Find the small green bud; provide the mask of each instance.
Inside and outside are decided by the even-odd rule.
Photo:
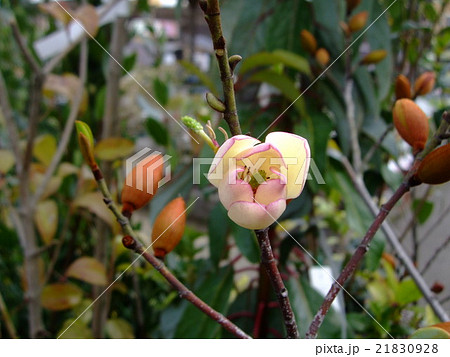
[[[199,132],[204,131],[203,126],[195,119],[189,116],[183,116],[181,119],[181,120],[186,127],[192,130],[196,133],[201,133]]]
[[[94,141],[92,132],[89,126],[85,123],[81,121],[76,121],[75,123],[77,134],[78,141],[82,155],[87,164],[92,168],[97,166],[94,156]]]
[[[209,92],[206,95],[206,100],[208,104],[209,104],[211,108],[221,113],[225,112],[226,108],[225,104],[213,94]]]

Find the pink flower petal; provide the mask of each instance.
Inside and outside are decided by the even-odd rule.
[[[274,180],[269,180],[258,186],[255,196],[255,200],[259,203],[263,205],[267,205],[280,199],[286,199],[286,185],[282,183],[281,179],[272,179]]]
[[[256,139],[249,136],[243,135],[238,135],[232,137],[223,143],[217,152],[214,159],[209,171],[208,175],[208,179],[214,186],[218,187],[221,181],[227,173],[229,169],[229,159],[234,158],[242,152],[261,142]]]
[[[221,202],[226,209],[229,209],[232,203],[238,201],[253,202],[253,191],[250,185],[246,182],[237,178],[237,173],[242,172],[242,168],[237,170],[231,171],[228,172],[228,178],[221,181],[218,190],[219,197]]]
[[[262,205],[255,202],[254,203],[248,202],[243,202],[239,201],[232,204],[228,211],[228,216],[237,224],[245,228],[254,230],[255,229],[262,229],[268,227],[278,219],[284,211],[286,207],[286,202],[284,199],[280,199],[267,205]]]

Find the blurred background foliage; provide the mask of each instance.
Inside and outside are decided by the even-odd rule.
[[[416,0],[412,1],[364,0],[349,12],[346,0],[265,0],[257,1],[225,0],[221,2],[224,33],[231,53],[244,57],[235,72],[239,115],[243,131],[256,137],[274,130],[293,132],[309,139],[314,162],[305,192],[291,203],[270,235],[301,331],[303,336],[331,282],[314,274],[321,264],[336,276],[355,249],[373,219],[347,173],[332,151],[339,151],[355,165],[354,144],[360,148],[358,171],[375,201],[380,204],[398,184],[413,154],[392,128],[395,78],[402,73],[413,83],[425,70],[436,73],[435,90],[417,99],[436,126],[443,110],[449,105],[450,58],[449,1]],[[171,156],[172,180],[160,189],[149,207],[136,214],[132,222],[145,244],[150,242],[152,222],[165,205],[180,194],[189,203],[200,197],[189,211],[185,235],[175,251],[167,256],[166,264],[191,290],[255,338],[277,338],[285,335],[282,320],[268,279],[259,264],[259,251],[254,233],[233,224],[218,201],[216,191],[201,174],[199,184],[193,184],[193,157],[212,157],[209,147],[197,144],[178,126],[182,115],[192,115],[204,124],[211,119],[214,128],[227,126],[203,99],[207,91],[221,96],[220,80],[203,19],[195,0],[174,2],[175,7],[163,7],[160,1],[131,1],[127,17],[96,28],[95,41],[88,40],[88,71],[77,119],[90,124],[96,140],[96,152],[114,196],[118,200],[124,180],[124,159],[146,146]],[[40,298],[46,337],[56,337],[83,313],[65,333],[64,338],[232,338],[221,327],[179,297],[155,270],[140,260],[128,269],[134,255],[122,247],[119,227],[103,203],[91,173],[84,164],[73,134],[62,159],[34,210],[33,228],[37,235]],[[439,322],[422,297],[421,293],[388,246],[382,233],[378,233],[363,264],[345,288],[352,295],[343,294],[327,317],[318,336],[322,338],[385,338],[387,330],[394,338],[406,337],[419,327]],[[4,116],[0,116],[0,285],[2,313],[1,337],[29,337],[25,269],[27,258],[10,210],[21,210],[20,185]],[[20,136],[20,145],[26,145],[32,68],[24,61],[7,20],[14,16],[26,42],[34,56],[33,42],[65,27],[57,7],[54,13],[37,1],[4,1],[0,10],[0,67]],[[45,82],[30,172],[30,192],[39,186],[57,148],[74,100],[79,78],[80,46],[76,46],[62,59]],[[395,230],[419,268],[429,267],[421,250],[434,254],[441,281],[426,281],[449,308],[448,260],[441,264],[436,252],[448,250],[448,239],[429,245],[417,230],[433,217],[442,217],[446,209],[431,199],[432,194],[412,191],[392,218]],[[316,38],[318,51],[308,51],[302,43],[301,30],[307,30]],[[348,31],[350,18],[367,10],[368,18],[360,29]],[[374,50],[384,50],[380,59],[365,64],[362,59]],[[121,54],[120,69],[105,50]],[[87,310],[92,301],[119,276],[118,280]],[[110,88],[114,70],[118,73],[117,88]],[[412,216],[412,223],[402,235],[402,224]],[[115,25],[120,29],[122,40],[113,39]],[[112,129],[105,135],[105,121],[112,122]],[[70,8],[82,6],[76,2],[66,2]],[[439,192],[448,192],[448,185],[436,188]],[[219,143],[223,142],[222,134],[216,129]],[[438,224],[449,225],[443,217]],[[98,7],[101,1],[88,1]],[[376,320],[369,318],[362,305]],[[207,173],[207,164],[199,168]]]

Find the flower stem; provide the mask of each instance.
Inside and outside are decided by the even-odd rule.
[[[220,12],[220,8],[218,0],[200,0],[200,6],[205,15],[205,19],[209,27],[211,35],[216,58],[219,66],[224,96],[224,101],[226,108],[224,112],[224,118],[228,125],[233,136],[242,134],[238,118],[235,96],[233,77],[233,72],[230,66],[225,40],[222,30]]]
[[[267,272],[277,297],[283,317],[287,333],[287,338],[298,338],[299,334],[294,314],[291,307],[288,295],[288,292],[284,284],[277,266],[276,260],[273,254],[268,234],[269,227],[261,230],[255,230],[256,235],[261,249],[261,261]]]

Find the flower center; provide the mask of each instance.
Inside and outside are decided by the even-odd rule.
[[[248,183],[251,187],[254,193],[255,193],[260,184],[261,184],[270,179],[267,175],[265,170],[258,170],[258,172],[252,173],[250,171],[246,166],[244,170],[244,171],[238,174],[240,179]]]

